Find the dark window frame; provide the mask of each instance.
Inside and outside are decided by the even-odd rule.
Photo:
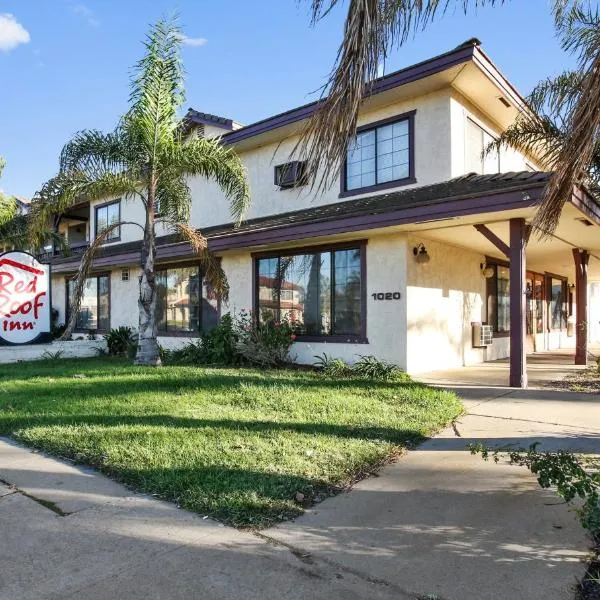
[[[546,301],[547,305],[546,324],[547,333],[559,332],[559,333],[567,330],[568,322],[568,277],[563,276],[552,272],[545,272],[544,274],[546,281]],[[561,281],[561,296],[562,300],[561,305],[561,326],[559,329],[552,327],[552,315],[550,310],[552,299],[552,281],[553,279]]]
[[[81,334],[93,331],[97,333],[108,333],[111,328],[112,296],[112,290],[111,271],[104,271],[102,272],[93,272],[85,278],[88,279],[103,277],[107,277],[108,283],[108,328],[91,329],[87,328],[86,329],[75,327],[72,332]],[[66,290],[65,299],[65,318],[67,324],[70,319],[70,297],[69,282],[75,280],[77,276],[76,275],[65,278],[65,286]],[[100,304],[99,297],[99,286],[97,286],[97,303]]]
[[[199,327],[197,331],[165,331],[157,329],[157,337],[171,337],[198,338],[202,333],[202,323],[203,317],[202,304],[203,298],[202,293],[204,282],[204,275],[200,262],[194,261],[195,262],[171,263],[157,264],[155,268],[155,273],[157,274],[162,271],[166,271],[175,269],[197,267],[199,276],[199,294],[200,298],[199,323]],[[222,306],[221,297],[217,295],[217,306],[218,322],[221,318]]]
[[[412,110],[398,115],[370,123],[357,128],[356,133],[363,133],[367,131],[376,130],[380,127],[391,124],[403,121],[408,121],[408,135],[409,173],[407,177],[373,185],[350,190],[347,189],[347,158],[344,162],[340,172],[340,198],[352,196],[409,185],[417,182],[415,175],[415,120],[416,110]],[[377,176],[377,139],[375,142],[375,176]]]
[[[112,205],[118,205],[118,222],[122,221],[121,220],[121,199],[119,199],[96,205],[94,208],[94,237],[97,238],[99,233],[98,228],[98,211],[102,209],[106,208]],[[103,243],[112,243],[121,241],[121,226],[119,226],[118,231],[118,236],[113,238],[107,239]]]
[[[262,252],[252,253],[252,307],[255,320],[259,321],[259,287],[258,283],[259,273],[259,260],[264,259],[324,252],[334,252],[340,250],[360,249],[361,298],[360,331],[358,335],[335,334],[327,335],[297,335],[296,342],[350,343],[368,344],[367,331],[367,264],[366,260],[367,240],[355,240],[355,241],[313,246],[302,246]],[[333,323],[335,311],[335,273],[334,261],[331,261],[332,278],[331,283],[331,314]]]

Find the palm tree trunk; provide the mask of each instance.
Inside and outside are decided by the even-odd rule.
[[[154,201],[154,186],[150,184],[147,202],[146,219],[141,256],[142,275],[140,281],[140,292],[138,301],[139,309],[139,333],[137,353],[135,361],[136,365],[160,366],[161,362],[157,338],[156,305],[157,301],[155,271],[154,265],[155,257]]]

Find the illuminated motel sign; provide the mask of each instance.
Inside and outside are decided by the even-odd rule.
[[[6,253],[0,255],[0,344],[23,344],[35,342],[51,342],[51,304],[50,281],[50,266],[39,263],[33,256],[25,252],[15,251]]]

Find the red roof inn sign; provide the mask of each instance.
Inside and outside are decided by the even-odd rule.
[[[51,308],[50,285],[50,266],[39,263],[33,256],[25,252],[16,251],[0,254],[0,344],[23,344],[36,342],[40,343],[51,341]]]

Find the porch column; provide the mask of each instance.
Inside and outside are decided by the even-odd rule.
[[[572,250],[575,262],[576,279],[575,280],[576,304],[576,342],[575,365],[587,365],[587,340],[588,336],[587,317],[587,279],[589,258],[590,256],[587,250],[581,250],[577,248]]]
[[[511,387],[527,388],[526,353],[525,347],[526,325],[525,321],[526,307],[526,227],[525,220],[521,218],[512,218],[510,222],[510,349],[510,372],[509,383]]]

